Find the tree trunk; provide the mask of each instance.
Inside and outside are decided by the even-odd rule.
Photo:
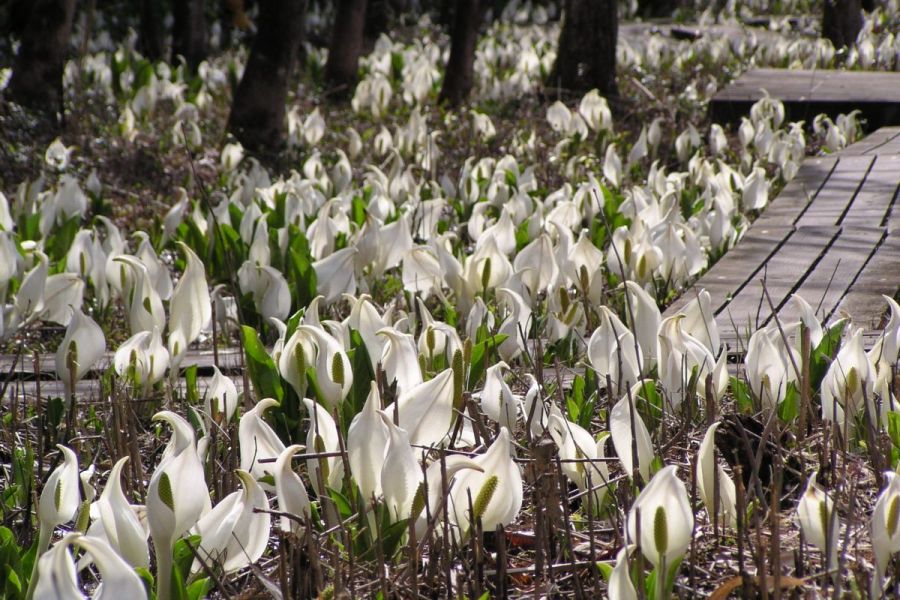
[[[863,23],[861,0],[825,0],[823,8],[822,29],[822,35],[830,40],[836,49],[853,45],[862,27]]]
[[[638,14],[644,18],[666,18],[671,17],[680,4],[679,0],[639,0],[638,5]]]
[[[173,0],[173,40],[172,45],[173,59],[178,56],[183,56],[190,71],[195,71],[200,62],[206,58],[207,48],[207,30],[205,21],[204,0]]]
[[[158,0],[140,0],[140,31],[138,40],[140,52],[150,61],[159,61],[164,57],[163,24],[163,4]]]
[[[304,19],[306,0],[260,0],[257,30],[245,70],[234,96],[227,129],[249,150],[259,152],[264,149],[277,150],[284,142],[285,110],[289,85],[297,54],[304,32]]]
[[[568,91],[582,92],[597,88],[604,96],[613,96],[618,94],[616,83],[617,2],[613,0],[565,0],[563,23],[559,38],[557,58],[548,83],[550,87],[559,87]]]
[[[336,87],[337,95],[348,95],[356,82],[358,73],[358,62],[363,49],[363,38],[367,0],[338,0],[328,57],[325,72],[325,78],[328,83]]]
[[[439,100],[451,106],[458,106],[466,100],[473,86],[475,53],[482,16],[481,0],[457,0],[453,28],[451,34],[451,48],[445,72]]]
[[[75,10],[75,0],[35,0],[30,9],[22,34],[20,47],[14,62],[12,78],[9,84],[9,96],[15,102],[34,109],[63,113],[63,87],[62,78]]]

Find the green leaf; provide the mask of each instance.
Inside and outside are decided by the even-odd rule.
[[[816,348],[811,352],[810,381],[812,389],[819,389],[821,382],[824,377],[831,362],[836,355],[840,346],[841,338],[842,333],[846,325],[846,320],[842,319],[824,333],[822,340]]]
[[[800,393],[795,381],[790,381],[786,391],[785,397],[778,406],[778,417],[784,422],[791,422],[799,416],[800,406]]]
[[[179,574],[181,581],[187,581],[195,558],[194,553],[191,548],[195,549],[199,548],[201,539],[200,535],[192,535],[176,541],[173,552],[173,574]]]
[[[886,413],[887,419],[887,426],[889,437],[893,446],[896,448],[900,448],[900,412],[890,411]]]
[[[608,582],[613,572],[614,565],[606,562],[597,562],[596,566],[604,580]]]
[[[736,405],[741,413],[752,413],[754,410],[751,389],[746,381],[735,376],[729,378],[730,384],[730,388]]]
[[[274,362],[259,339],[256,330],[245,324],[242,328],[242,337],[247,367],[251,381],[258,397],[263,398],[274,398],[280,403],[284,396],[280,375]]]
[[[349,499],[340,492],[340,491],[329,488],[328,491],[330,497],[335,504],[342,519],[346,519],[353,515],[354,511]]]
[[[209,578],[201,578],[188,585],[186,595],[188,600],[199,600],[206,597],[211,587],[211,583]]]
[[[475,345],[472,350],[471,361],[469,371],[468,385],[470,390],[477,384],[483,375],[486,367],[485,363],[487,358],[488,365],[490,362],[490,354],[496,351],[496,348],[509,337],[505,334],[498,334],[489,337]]]
[[[141,567],[136,567],[135,571],[143,583],[147,594],[147,598],[151,600],[155,597],[154,591],[155,587],[155,581],[153,576],[148,569]]]

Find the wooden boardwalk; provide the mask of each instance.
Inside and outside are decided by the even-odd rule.
[[[751,106],[764,96],[764,90],[772,97],[780,100],[784,103],[787,119],[792,121],[803,120],[809,122],[818,114],[825,113],[834,118],[839,114],[859,109],[868,122],[870,129],[893,125],[900,125],[900,73],[868,71],[808,70],[778,69],[764,68],[747,71],[732,83],[718,92],[710,102],[710,117],[713,122],[735,122],[748,113]]]
[[[886,305],[881,295],[893,296],[900,288],[900,206],[895,206],[900,192],[900,127],[882,129],[831,157],[805,159],[797,175],[769,205],[736,245],[666,311],[665,316],[676,314],[703,287],[709,291],[723,341],[738,355],[744,350],[749,333],[773,319],[769,299],[780,321],[796,320],[797,315],[789,297],[796,292],[815,308],[823,323],[845,316],[866,329],[870,342],[880,326]]]

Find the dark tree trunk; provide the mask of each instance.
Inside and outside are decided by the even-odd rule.
[[[173,0],[173,40],[172,45],[173,59],[178,56],[183,56],[190,70],[194,71],[202,60],[206,59],[207,49],[207,30],[205,21],[204,0]]]
[[[616,75],[617,8],[616,0],[565,0],[563,22],[559,38],[557,58],[548,83],[550,87],[559,87],[566,90],[581,92],[596,88],[605,96],[617,96]]]
[[[644,18],[656,18],[671,17],[680,4],[679,0],[639,0],[638,5],[638,14]]]
[[[291,76],[304,31],[304,19],[306,0],[260,0],[257,30],[245,70],[234,96],[228,127],[229,131],[249,150],[256,152],[266,149],[275,150],[282,145],[284,137],[286,100]]]
[[[351,92],[358,75],[358,62],[363,49],[363,38],[367,0],[338,0],[328,57],[325,72],[325,80],[336,88],[337,95],[346,96]]]
[[[21,38],[20,48],[14,62],[12,78],[9,84],[9,97],[15,102],[34,109],[63,113],[63,89],[62,78],[75,10],[75,0],[35,0],[30,8]]]
[[[853,45],[863,25],[863,20],[861,0],[825,0],[823,8],[822,29],[822,35],[830,40],[836,49]]]
[[[163,24],[163,4],[158,0],[140,0],[140,31],[138,40],[140,52],[148,59],[152,61],[159,61],[164,57]]]
[[[446,67],[439,101],[446,103],[451,106],[458,106],[466,100],[473,86],[475,49],[477,44],[479,28],[482,20],[481,0],[457,0],[453,26],[451,34],[451,49]]]

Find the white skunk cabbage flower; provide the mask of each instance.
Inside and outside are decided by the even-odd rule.
[[[604,178],[612,185],[612,187],[618,189],[622,180],[623,171],[622,162],[617,152],[615,143],[612,143],[607,146],[602,170]]]
[[[728,146],[728,142],[723,129],[720,124],[712,124],[709,134],[709,143],[710,151],[713,156],[719,156],[724,153]]]
[[[834,510],[834,502],[816,482],[817,473],[813,473],[803,494],[798,502],[797,509],[797,515],[801,529],[807,541],[813,545],[827,556],[828,570],[836,568],[838,556],[838,546],[840,526],[840,521]]]
[[[559,277],[560,273],[551,239],[548,234],[544,233],[524,247],[516,256],[513,262],[514,271],[520,276],[523,283],[534,298],[540,293],[548,290],[551,286],[555,286]]]
[[[485,374],[485,383],[480,395],[480,405],[482,410],[488,418],[509,430],[514,430],[519,417],[520,407],[520,400],[512,392],[509,386],[503,378],[505,371],[509,371],[509,366],[502,361],[487,368]]]
[[[122,263],[130,267],[131,276],[127,278],[125,300],[129,315],[129,327],[133,334],[142,331],[151,331],[155,325],[161,331],[165,328],[166,317],[161,298],[155,289],[151,281],[148,268],[137,257],[122,254],[117,256],[112,260]]]
[[[587,230],[582,230],[578,240],[570,249],[564,267],[564,272],[570,283],[574,286],[594,304],[598,305],[602,304],[602,297],[604,282],[601,271],[604,260],[604,255],[593,243],[588,235]]]
[[[718,326],[714,316],[711,296],[707,290],[701,289],[693,299],[684,306],[680,312],[685,316],[680,323],[681,330],[699,341],[714,355],[720,351],[721,341]]]
[[[430,247],[418,245],[411,248],[402,258],[402,278],[404,289],[409,292],[419,295],[423,300],[427,300],[433,293],[438,295],[441,291],[444,272],[434,252]]]
[[[628,543],[638,543],[642,554],[657,568],[662,567],[664,572],[682,558],[689,545],[693,535],[694,519],[687,491],[683,483],[676,477],[676,466],[667,466],[662,469],[652,478],[632,505],[627,518],[627,531]],[[637,526],[638,512],[640,520],[640,540],[637,539]]]
[[[655,366],[659,355],[659,344],[658,333],[661,320],[661,314],[655,300],[637,283],[629,280],[624,283],[624,291],[628,307],[626,318],[636,335],[644,362],[644,370],[649,371]]]
[[[578,489],[589,494],[592,509],[595,513],[599,511],[608,488],[609,475],[606,464],[603,460],[605,456],[604,448],[605,436],[596,442],[588,431],[576,424],[556,414],[550,414],[549,419],[549,432],[558,449],[560,457],[563,461],[573,461],[560,463],[563,473],[575,484]],[[587,510],[587,500],[582,504]]]
[[[60,138],[56,138],[45,150],[44,159],[47,166],[52,169],[58,171],[64,171],[68,166],[74,146],[67,147],[61,142]]]
[[[716,422],[709,427],[700,445],[697,461],[697,480],[698,490],[711,518],[716,515],[723,519],[725,523],[732,527],[737,527],[736,488],[734,482],[717,462],[714,454],[715,446],[714,440],[716,431],[721,422]],[[718,484],[718,502],[716,502],[715,490]]]
[[[131,566],[104,540],[85,536],[76,532],[66,535],[48,552],[41,557],[37,564],[37,583],[33,590],[33,599],[38,600],[56,600],[83,599],[84,597],[79,589],[75,564],[70,549],[71,545],[77,545],[88,553],[100,574],[101,584],[91,598],[95,600],[113,600],[123,598],[147,598],[143,582]]]
[[[385,411],[392,419],[396,411],[399,426],[409,433],[410,443],[426,446],[439,445],[445,440],[454,422],[454,394],[455,386],[453,369],[446,369],[431,379],[405,390],[399,394],[396,403],[385,407]]]
[[[341,448],[338,429],[333,418],[323,406],[304,397],[303,402],[308,412],[310,421],[306,444],[308,451],[312,453],[339,452]],[[307,469],[314,493],[318,495],[327,492],[327,488],[340,489],[342,485],[344,466],[340,456],[332,456],[307,460]]]
[[[498,328],[498,333],[508,336],[499,346],[498,351],[503,361],[512,361],[526,350],[527,341],[533,324],[532,311],[529,305],[519,293],[504,287],[499,287],[496,292],[497,301],[507,310],[507,315]],[[488,328],[492,330],[491,313],[487,313],[489,319]],[[484,307],[483,301],[480,306]]]
[[[53,548],[38,557],[26,597],[38,600],[84,600],[85,596],[80,591],[77,577],[76,566],[71,553],[70,546],[70,538],[80,534],[71,533],[63,537]]]
[[[561,101],[557,100],[547,109],[546,118],[547,121],[555,132],[562,135],[567,135],[571,128],[572,115],[569,109]]]
[[[892,298],[886,295],[882,296],[887,303],[890,311],[890,318],[881,335],[868,353],[868,357],[879,373],[883,370],[889,370],[897,360],[900,353],[900,305]]]
[[[326,128],[326,124],[317,106],[307,117],[304,121],[302,127],[302,135],[307,145],[311,147],[317,145],[324,135]]]
[[[33,268],[26,273],[13,302],[13,316],[11,320],[14,326],[9,328],[14,329],[21,323],[26,323],[41,313],[44,308],[44,297],[49,267],[48,257],[38,249],[34,254],[38,262]]]
[[[221,564],[225,573],[231,573],[257,561],[262,555],[267,545],[271,525],[270,506],[267,496],[254,477],[248,472],[238,469],[236,473],[243,488],[228,495],[198,521],[194,529],[201,537],[198,552],[203,559]],[[195,561],[192,571],[200,570],[200,561]]]
[[[578,111],[588,126],[594,131],[612,131],[613,125],[613,121],[611,111],[605,98],[601,96],[597,90],[593,89],[585,94],[580,101]]]
[[[157,563],[157,597],[161,600],[169,600],[171,591],[172,552],[176,541],[191,529],[209,507],[210,501],[202,462],[196,448],[194,431],[185,419],[170,411],[162,411],[153,416],[153,420],[168,422],[174,433],[164,452],[162,460],[151,477],[147,493],[147,515]]]
[[[389,415],[383,411],[379,411],[382,422],[388,432],[389,439],[383,459],[380,475],[382,489],[387,507],[392,518],[397,521],[410,517],[414,501],[422,476],[422,470],[410,444],[408,432],[394,424]]]
[[[870,525],[872,546],[874,550],[879,589],[883,589],[883,578],[892,556],[900,551],[900,477],[894,472],[885,472],[885,479],[887,484],[878,497],[873,512]]]
[[[662,321],[659,332],[660,350],[659,364],[660,380],[669,394],[669,398],[674,408],[680,406],[689,390],[692,379],[696,381],[698,390],[702,390],[703,383],[708,374],[712,374],[716,396],[720,397],[727,385],[727,371],[725,367],[725,355],[723,351],[718,362],[711,351],[699,340],[683,330],[680,322],[686,317],[682,312]]]
[[[209,291],[207,283],[204,264],[199,258],[186,244],[178,242],[186,258],[186,268],[172,294],[169,325],[168,349],[174,364],[179,364],[183,355],[211,320],[212,310]]]
[[[779,330],[767,327],[758,330],[750,337],[745,362],[745,369],[752,392],[766,409],[771,410],[778,406],[785,397],[789,383],[796,380],[796,374],[791,362],[790,354],[794,355],[795,364],[800,364],[800,357],[793,348],[784,346]]]
[[[475,251],[466,261],[464,269],[464,277],[471,290],[477,293],[503,286],[513,272],[513,268],[508,259],[499,249],[495,235],[486,235],[484,243],[479,247]]]
[[[68,326],[73,313],[82,309],[85,283],[78,275],[71,273],[59,273],[47,277],[44,290],[44,306],[39,319],[57,323],[63,326]]]
[[[630,393],[623,396],[614,406],[610,413],[609,425],[613,444],[617,454],[627,475],[631,478],[636,468],[645,482],[650,479],[650,469],[655,456],[649,431],[637,410],[636,402],[642,386],[650,382],[646,380],[633,385]],[[636,445],[637,456],[633,455],[633,450]]]
[[[343,294],[355,294],[357,287],[356,273],[354,264],[356,259],[357,251],[356,247],[348,247],[336,251],[312,264],[316,274],[318,285],[318,290],[324,297],[325,304],[330,304],[340,299]]]
[[[742,206],[745,211],[756,210],[760,210],[766,206],[768,202],[769,186],[764,169],[760,167],[756,167],[750,175],[745,180],[742,195]]]
[[[239,421],[238,432],[241,458],[240,469],[251,473],[257,480],[271,474],[271,463],[259,463],[260,459],[275,459],[282,454],[285,448],[283,443],[275,432],[267,422],[262,419],[266,410],[278,405],[277,400],[270,398],[263,398],[253,408],[242,415]]]
[[[238,409],[238,391],[232,379],[222,374],[217,367],[213,365],[214,372],[204,396],[204,408],[207,415],[211,418],[223,423],[229,423]]]
[[[316,346],[315,361],[318,388],[323,397],[319,399],[330,408],[334,408],[349,394],[353,380],[353,375],[349,359],[340,342],[334,337],[319,327],[302,324],[297,328],[310,342]]]
[[[244,157],[244,150],[241,144],[237,142],[227,144],[223,147],[220,158],[223,170],[228,171],[233,171],[238,165]]]
[[[37,550],[38,556],[47,549],[54,529],[59,525],[71,521],[75,518],[81,503],[81,498],[79,486],[78,458],[71,449],[62,445],[56,445],[63,454],[63,463],[57,466],[50,475],[42,491],[38,505],[39,535],[39,541]]]
[[[289,315],[291,306],[291,297],[288,284],[282,273],[273,267],[266,265],[252,265],[249,269],[255,269],[255,274],[248,277],[248,282],[251,282],[251,289],[245,290],[242,285],[242,292],[251,292],[257,309],[262,317],[267,320],[274,318],[283,320]]]
[[[642,352],[632,333],[618,317],[607,306],[600,306],[601,325],[593,333],[588,343],[587,356],[590,366],[595,370],[603,382],[608,374],[613,384],[620,393],[628,387],[639,381],[643,362]]]
[[[99,498],[91,507],[91,512],[97,515],[86,533],[88,537],[101,539],[108,543],[113,549],[133,567],[149,568],[150,563],[148,543],[148,532],[135,510],[128,501],[123,491],[121,483],[121,473],[128,459],[127,455],[117,461],[110,473],[105,487]]]
[[[287,447],[278,458],[275,464],[274,479],[279,512],[295,515],[304,520],[311,518],[311,507],[305,484],[292,468],[293,456],[305,448],[300,445],[296,444]],[[285,516],[280,516],[280,527],[282,531],[298,534],[302,533],[302,525],[298,522]]]
[[[372,499],[382,496],[381,472],[389,440],[389,432],[380,415],[381,399],[376,382],[372,380],[370,392],[362,409],[352,420],[348,430],[347,441],[347,452],[351,474],[359,488],[364,502],[368,506]]]
[[[79,310],[74,313],[67,328],[66,333],[55,354],[56,371],[58,378],[62,381],[67,394],[73,393],[72,385],[83,377],[103,355],[106,349],[106,342],[102,330],[98,324]]]
[[[635,545],[629,545],[620,549],[617,555],[616,562],[610,577],[608,584],[608,593],[610,599],[621,600],[637,600],[638,597],[636,589],[631,579],[630,572],[629,557],[636,547]]]
[[[398,393],[403,393],[422,383],[423,379],[419,363],[416,344],[411,335],[403,333],[392,327],[385,327],[376,333],[385,340],[380,361],[385,374],[385,382],[389,385],[396,381]]]
[[[520,470],[513,460],[514,455],[508,428],[502,427],[496,439],[486,452],[472,460],[483,470],[468,469],[458,474],[450,496],[450,517],[454,536],[461,540],[467,538],[475,519],[481,518],[483,531],[492,531],[501,525],[505,526],[514,521],[521,508],[523,500],[523,486]],[[469,511],[469,499],[471,494],[473,515]]]
[[[128,376],[130,369],[133,375],[134,383],[137,388],[146,390],[163,378],[169,365],[169,353],[163,344],[159,329],[154,326],[153,331],[143,331],[136,334],[124,342],[115,352],[113,362],[115,373],[121,377]]]
[[[851,333],[849,338],[839,351],[835,359],[830,365],[821,385],[822,409],[823,418],[837,423],[840,427],[844,427],[845,415],[851,420],[862,410],[864,402],[868,401],[871,415],[875,416],[874,396],[876,377],[875,367],[864,350],[862,338],[863,328],[858,328]]]

